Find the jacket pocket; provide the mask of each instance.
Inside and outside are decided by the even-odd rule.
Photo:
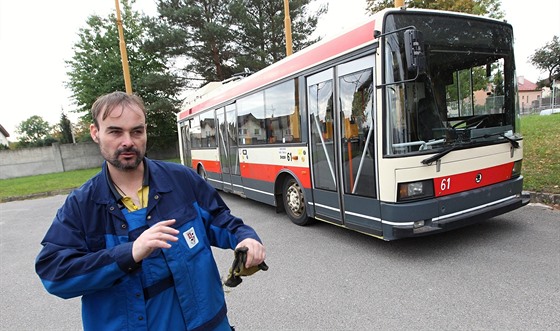
[[[193,259],[204,250],[209,250],[209,242],[207,239],[205,228],[202,226],[202,222],[198,220],[191,220],[193,221],[186,222],[180,227],[177,229],[180,231],[179,235],[179,243],[182,253],[189,261]]]

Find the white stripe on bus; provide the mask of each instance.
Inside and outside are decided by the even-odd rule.
[[[466,213],[491,206],[509,200],[516,198],[515,194],[512,196],[508,197],[498,200],[482,205],[478,206],[468,209],[457,212],[442,216],[433,218],[432,217],[432,221],[437,221],[451,217]]]
[[[236,184],[233,184],[234,187],[239,188],[244,190],[248,190],[263,194],[271,196],[275,196],[273,195],[275,194],[267,192],[251,188]],[[209,181],[210,181],[224,185],[232,185],[231,183],[209,178],[206,179]]]

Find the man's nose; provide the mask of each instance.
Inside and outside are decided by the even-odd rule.
[[[123,132],[121,143],[122,146],[129,147],[133,145],[133,142],[131,134],[129,132],[125,132],[124,134]]]

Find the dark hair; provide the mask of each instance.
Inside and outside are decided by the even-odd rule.
[[[100,96],[94,103],[91,110],[94,125],[99,129],[98,116],[102,113],[102,120],[104,120],[119,106],[121,106],[121,112],[123,111],[125,106],[136,107],[140,109],[143,113],[146,119],[146,111],[144,103],[142,99],[138,96],[133,94],[129,94],[120,91],[116,91],[111,93]]]

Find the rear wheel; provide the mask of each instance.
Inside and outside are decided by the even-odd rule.
[[[307,216],[306,204],[304,194],[302,189],[294,178],[290,178],[284,182],[283,191],[283,200],[284,208],[288,216],[292,222],[298,225],[307,225],[311,223],[312,219]]]

